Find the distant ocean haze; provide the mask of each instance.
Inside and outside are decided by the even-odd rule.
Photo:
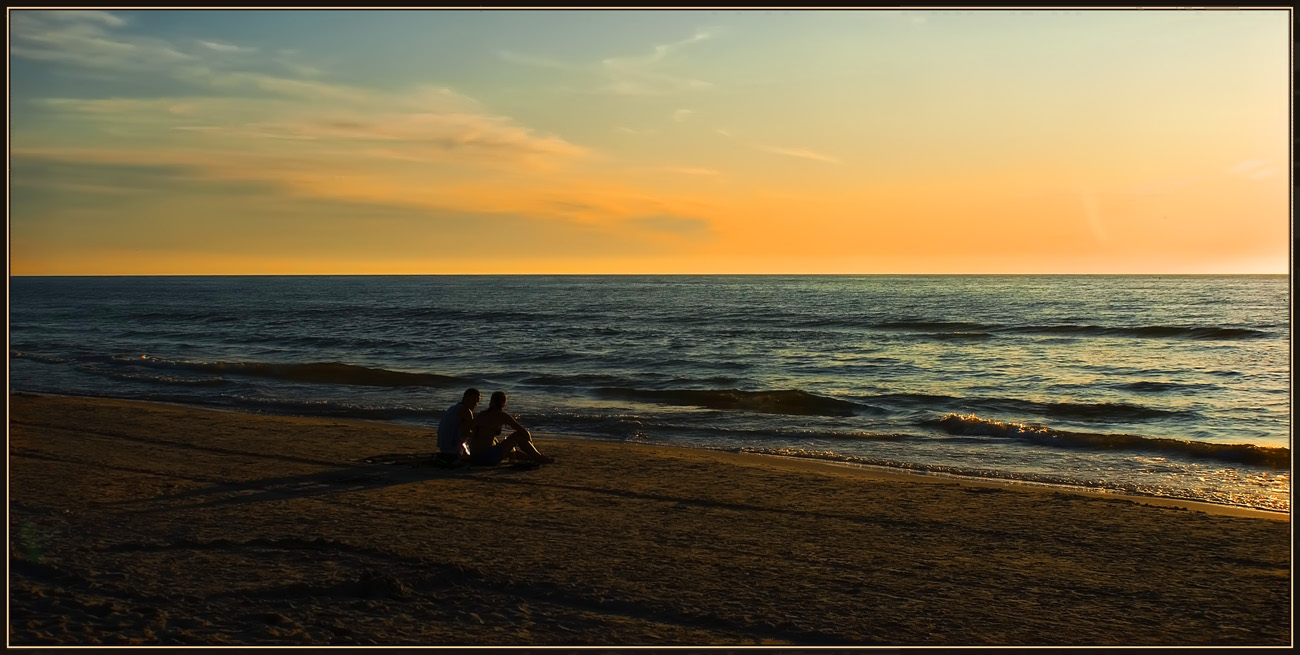
[[[10,280],[10,382],[12,390],[143,399],[264,412],[371,419],[432,426],[467,386],[510,394],[510,411],[535,432],[811,457],[949,475],[969,475],[1288,510],[1290,483],[1290,319],[1287,276],[367,276],[357,277],[17,277]]]

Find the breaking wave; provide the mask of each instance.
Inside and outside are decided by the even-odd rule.
[[[928,332],[943,332],[950,335],[998,332],[1002,333],[1093,336],[1103,336],[1213,340],[1233,340],[1258,338],[1270,336],[1266,331],[1246,328],[1199,326],[1106,326],[1079,324],[1020,325],[1005,325],[963,322],[925,321],[893,321],[877,323],[872,326],[878,329]],[[931,338],[937,335],[928,333]]]
[[[218,375],[238,375],[304,382],[389,387],[417,386],[428,387],[440,387],[464,384],[470,381],[461,378],[428,373],[415,373],[367,367],[336,362],[312,363],[211,362],[193,361],[178,361],[142,356],[138,358],[113,358],[117,363],[163,369],[194,371]]]
[[[1159,326],[1123,327],[1112,327],[1089,325],[1048,325],[1040,326],[1007,327],[1005,331],[1019,333],[1065,334],[1092,336],[1113,336],[1147,338],[1162,338],[1216,340],[1234,340],[1258,338],[1268,336],[1266,332],[1258,330],[1242,328]]]
[[[230,384],[230,382],[220,377],[190,377],[119,370],[93,365],[78,365],[77,370],[88,373],[125,381],[165,385],[202,386],[218,386]]]
[[[15,358],[26,359],[51,364],[65,363],[71,360],[63,357],[11,350],[10,357]]]
[[[1252,444],[1226,444],[1124,434],[1104,434],[1066,431],[1040,426],[996,421],[972,415],[949,414],[939,419],[924,421],[923,424],[939,428],[951,435],[976,435],[1027,440],[1039,444],[1062,447],[1098,450],[1127,450],[1171,454],[1176,456],[1208,459],[1264,466],[1289,470],[1291,453],[1289,448],[1259,446]]]
[[[1211,389],[1218,388],[1214,385],[1202,384],[1190,384],[1166,382],[1148,381],[1140,381],[1131,383],[1115,385],[1117,388],[1128,391],[1143,393],[1161,393],[1173,391],[1199,389]]]
[[[872,407],[852,402],[809,393],[798,389],[765,391],[717,390],[690,390],[686,389],[654,390],[619,387],[615,388],[599,388],[593,391],[599,397],[674,405],[696,406],[712,409],[744,410],[765,413],[801,415],[849,416],[865,411],[880,410]]]

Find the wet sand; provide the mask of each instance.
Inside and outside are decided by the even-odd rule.
[[[12,394],[9,414],[10,646],[122,644],[170,645],[833,645],[888,646],[1289,645],[1291,641],[1290,516],[1185,503],[923,477],[765,456],[540,437],[537,445],[559,461],[531,471],[500,467],[448,471],[417,465],[434,447],[430,430],[360,421],[276,417],[113,400]]]

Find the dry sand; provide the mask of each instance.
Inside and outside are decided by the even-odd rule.
[[[434,447],[430,431],[369,422],[263,416],[132,402],[13,394],[9,421],[9,645],[172,644],[209,645],[369,644],[392,645],[1290,645],[1291,639],[1290,517],[1086,494],[908,476],[752,455],[561,439],[537,440],[558,462],[529,472],[503,467],[450,471],[412,465]]]

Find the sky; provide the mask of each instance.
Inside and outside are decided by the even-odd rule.
[[[10,9],[9,16],[10,275],[801,273],[1287,273],[1291,240],[1291,15],[1289,10],[230,10],[46,11]]]

